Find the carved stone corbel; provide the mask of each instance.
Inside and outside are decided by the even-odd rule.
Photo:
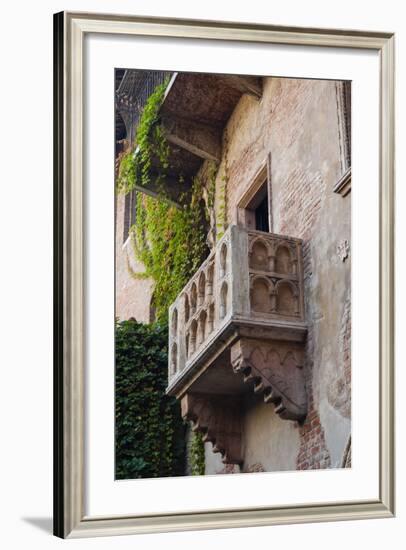
[[[303,372],[304,350],[297,346],[293,346],[285,342],[268,342],[244,338],[240,338],[231,348],[231,363],[234,372],[243,375],[243,380],[247,383],[252,382],[254,392],[263,394],[265,403],[272,402],[275,406],[275,412],[283,419],[303,421],[307,413],[307,397]]]
[[[241,403],[238,396],[222,395],[209,395],[197,393],[186,393],[181,400],[181,411],[183,419],[191,421],[192,430],[199,432],[203,435],[203,442],[212,442],[213,448],[213,452],[221,454],[223,463],[232,464],[240,464],[243,462],[241,445]]]

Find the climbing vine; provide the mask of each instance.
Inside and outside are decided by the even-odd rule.
[[[209,210],[215,207],[215,203],[216,177],[218,172],[218,163],[214,161],[208,161],[207,180],[207,207]]]
[[[165,390],[167,383],[167,328],[165,324],[156,323],[152,325],[142,324],[132,320],[116,322],[115,340],[116,375],[115,380],[116,479],[124,479],[183,475],[185,466],[184,425],[180,415],[179,404],[176,399],[165,395]]]
[[[131,239],[136,257],[145,265],[145,271],[141,276],[147,276],[152,278],[154,282],[154,297],[157,319],[166,320],[169,306],[175,299],[184,286],[206,257],[208,252],[206,241],[206,217],[202,199],[201,185],[195,180],[192,186],[190,202],[186,202],[181,210],[164,200],[160,200],[149,196],[138,196],[137,205],[137,221],[130,231]]]
[[[221,177],[219,190],[217,198],[218,202],[217,210],[216,229],[216,239],[219,240],[223,235],[228,226],[227,213],[228,206],[227,204],[229,175],[228,154],[228,144],[229,142],[227,128],[224,133],[224,141],[223,145],[224,155],[224,171]]]
[[[157,186],[161,184],[169,166],[168,160],[169,152],[169,147],[162,128],[159,122],[159,110],[163,100],[168,81],[168,80],[157,86],[154,91],[149,97],[144,108],[136,131],[135,148],[130,149],[123,157],[120,163],[117,184],[118,191],[125,194],[131,191],[136,184],[140,186],[146,186],[150,183],[151,177],[151,171],[153,160],[157,159],[157,172],[154,176],[154,181]]]
[[[205,460],[204,443],[201,434],[198,432],[192,432],[191,440],[189,450],[189,459],[191,471],[192,475],[205,475]]]
[[[142,113],[136,134],[136,148],[124,156],[120,164],[117,184],[119,192],[128,193],[136,186],[149,186],[152,178],[151,169],[154,165],[154,183],[158,190],[158,196],[154,197],[138,193],[137,198],[136,223],[129,229],[135,255],[145,265],[145,272],[135,273],[128,264],[129,271],[133,277],[152,278],[154,282],[154,299],[157,319],[163,321],[167,319],[169,305],[173,302],[177,295],[208,254],[208,248],[206,243],[207,221],[207,214],[203,197],[203,187],[198,178],[194,178],[189,187],[181,194],[177,205],[170,201],[163,184],[169,169],[169,147],[159,120],[159,109],[163,100],[167,82],[156,88],[148,100]],[[184,184],[184,177],[179,175],[180,184]]]

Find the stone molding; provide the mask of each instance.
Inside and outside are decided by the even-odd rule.
[[[231,364],[234,372],[243,376],[244,383],[252,383],[254,393],[262,394],[265,403],[274,403],[275,411],[281,419],[303,421],[307,413],[307,398],[303,371],[304,349],[298,346],[293,347],[288,344],[280,342],[269,342],[258,340],[241,338],[231,347]]]
[[[343,197],[347,196],[350,193],[351,189],[351,167],[349,167],[343,175],[335,185],[333,191],[338,194],[339,194]]]
[[[220,395],[209,395],[194,393],[188,393],[181,400],[181,412],[184,419],[190,421],[192,430],[202,434],[204,443],[211,442],[213,446],[213,452],[221,454],[223,463],[230,464],[241,464],[243,460],[242,456],[241,439],[241,403],[238,396]]]

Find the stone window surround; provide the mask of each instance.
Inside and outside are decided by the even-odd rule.
[[[334,187],[333,191],[344,197],[350,193],[351,189],[351,81],[338,81],[336,85],[337,113],[339,142],[342,175]]]
[[[266,160],[262,163],[252,179],[250,184],[237,203],[237,216],[238,224],[248,228],[249,229],[255,229],[255,208],[258,202],[258,198],[264,185],[266,185],[266,188],[268,199],[269,232],[273,232],[272,190],[271,179],[271,153],[269,153]]]

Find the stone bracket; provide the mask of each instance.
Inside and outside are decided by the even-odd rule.
[[[221,395],[212,395],[197,393],[186,393],[181,400],[181,411],[183,419],[191,421],[193,431],[200,432],[203,436],[203,442],[212,442],[213,448],[213,452],[221,454],[223,463],[232,464],[240,464],[243,462],[241,440],[241,423],[242,405],[239,396]]]
[[[294,345],[288,342],[266,341],[244,338],[240,338],[231,348],[231,363],[234,372],[243,375],[244,383],[253,383],[253,392],[262,394],[266,403],[274,403],[276,412],[282,419],[303,421],[307,413],[307,397],[303,370],[304,356],[304,345]]]

